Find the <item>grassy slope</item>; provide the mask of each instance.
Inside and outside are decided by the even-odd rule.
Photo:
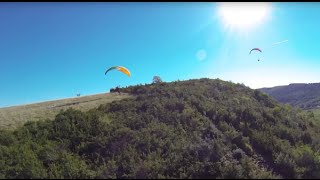
[[[119,95],[115,93],[104,93],[102,94],[92,95],[66,99],[51,101],[25,105],[8,107],[6,108],[0,108],[0,129],[13,129],[23,124],[28,121],[33,120],[48,119],[46,118],[53,119],[58,112],[63,109],[65,110],[71,107],[75,109],[86,111],[93,108],[97,107],[101,104],[108,103],[117,100],[119,100],[130,97],[128,94],[123,94]]]

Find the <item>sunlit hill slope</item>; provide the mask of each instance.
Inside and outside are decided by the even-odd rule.
[[[196,79],[192,80],[132,86],[120,89],[122,93],[127,93],[132,97],[116,101],[104,103],[87,111],[83,111],[71,109],[58,113],[53,120],[41,119],[37,121],[28,123],[14,131],[4,130],[0,131],[0,178],[7,178],[320,178],[320,131],[319,120],[314,117],[312,113],[299,110],[287,105],[281,105],[272,98],[258,90],[254,90],[242,85],[215,79]]]

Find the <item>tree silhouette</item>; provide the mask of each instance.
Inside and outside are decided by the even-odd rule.
[[[163,82],[161,78],[158,76],[154,76],[153,79],[153,83],[158,83]]]

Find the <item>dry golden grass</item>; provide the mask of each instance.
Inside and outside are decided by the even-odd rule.
[[[33,121],[49,119],[53,119],[60,110],[65,110],[71,107],[79,110],[86,111],[93,108],[97,107],[102,104],[110,103],[110,102],[119,100],[131,97],[130,95],[123,93],[120,95],[116,93],[102,93],[104,94],[99,94],[79,97],[66,99],[52,101],[48,101],[39,103],[25,105],[8,107],[4,108],[0,108],[0,129],[14,129],[28,121]]]

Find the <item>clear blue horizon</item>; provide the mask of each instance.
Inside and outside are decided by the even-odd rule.
[[[204,2],[200,3],[155,3],[111,3],[107,2],[49,3],[19,3],[0,3],[0,81],[1,85],[0,96],[0,107],[4,107],[74,97],[80,92],[82,96],[109,92],[110,88],[118,86],[122,87],[139,84],[151,83],[153,76],[158,75],[166,82],[201,78],[216,78],[237,83],[243,83],[252,88],[270,87],[292,83],[303,83],[320,82],[319,60],[320,52],[316,43],[320,41],[320,36],[318,32],[320,15],[320,3],[269,3],[267,15],[260,19],[251,19],[251,17],[259,17],[259,13],[239,19],[240,15],[234,15],[227,11],[219,14],[221,7],[219,3]],[[106,69],[116,65],[125,66],[131,71],[131,78],[118,71],[112,71],[105,75]],[[256,47],[261,48],[262,52],[254,52],[249,55],[249,51]],[[246,8],[248,4],[242,3],[241,7]]]

